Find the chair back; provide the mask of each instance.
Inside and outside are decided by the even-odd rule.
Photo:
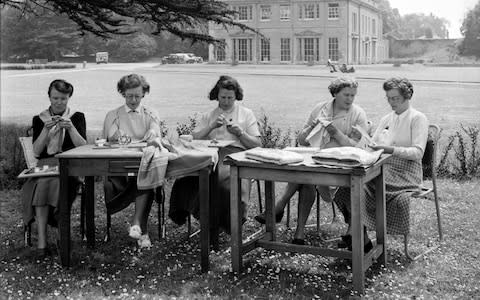
[[[20,144],[21,144],[27,168],[31,168],[36,167],[38,160],[34,155],[32,137],[30,136],[26,136],[28,137],[19,137]]]
[[[440,137],[440,127],[437,125],[431,124],[433,125],[429,125],[427,142],[422,160],[422,164],[423,174],[424,179],[431,178],[432,174],[435,170],[436,156],[438,141]]]

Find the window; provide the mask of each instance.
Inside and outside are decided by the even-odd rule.
[[[235,20],[241,21],[245,21],[252,20],[252,9],[253,9],[251,5],[245,5],[243,6],[233,7],[233,10],[237,11],[237,13],[235,17]]]
[[[244,62],[251,61],[252,59],[252,39],[248,39],[242,38],[244,39],[233,39],[234,54],[233,56],[234,60],[238,60],[240,62]]]
[[[271,16],[271,6],[267,5],[269,6],[261,6],[261,20],[264,21],[270,20]]]
[[[320,15],[320,7],[318,3],[308,3],[304,4],[300,4],[299,7],[299,19],[309,20],[314,19],[319,19]]]
[[[330,20],[334,19],[338,19],[339,17],[339,4],[337,3],[328,3],[328,19]]]
[[[358,14],[354,13],[352,15],[352,27],[353,25],[352,32],[358,33],[357,32],[357,15]]]
[[[334,61],[338,61],[339,59],[339,51],[338,38],[334,37],[330,37],[328,40],[328,56],[330,60]]]
[[[281,62],[287,62],[291,61],[290,41],[290,38],[281,38]]]
[[[299,52],[300,55],[299,60],[301,61],[308,62],[315,61],[319,61],[319,38],[300,38],[299,40],[298,38]]]
[[[376,20],[374,19],[372,19],[372,35],[375,36],[376,36]]]
[[[264,62],[269,62],[270,60],[270,41],[267,39],[261,39],[261,61]]]
[[[290,5],[280,5],[280,20],[283,21],[290,20]]]
[[[224,44],[217,44],[215,47],[215,53],[216,61],[221,62],[225,61],[226,54],[225,51],[225,41],[226,40],[222,39],[220,41]]]

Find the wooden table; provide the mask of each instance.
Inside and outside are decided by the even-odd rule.
[[[60,245],[59,246],[60,256],[62,265],[66,267],[70,266],[71,248],[71,236],[70,227],[71,207],[68,203],[68,176],[85,176],[86,201],[85,205],[86,211],[86,234],[88,246],[93,247],[95,242],[95,234],[94,213],[95,209],[94,186],[94,176],[134,176],[137,174],[142,155],[141,148],[136,148],[132,147],[124,148],[99,149],[93,145],[84,145],[59,154],[56,156],[59,160],[60,186],[59,217]],[[170,173],[175,173],[175,176],[199,176],[199,184],[200,219],[201,229],[200,235],[201,247],[201,264],[202,272],[208,271],[209,265],[209,260],[210,228],[209,224],[210,210],[210,178],[213,162],[196,170],[191,170],[186,174],[181,174],[167,168],[167,178]]]
[[[384,155],[372,166],[365,168],[361,167],[355,168],[333,168],[316,166],[296,165],[283,165],[283,166],[246,159],[243,151],[230,156],[224,163],[230,165],[231,187],[231,255],[233,271],[240,273],[242,269],[242,255],[258,247],[280,251],[296,252],[338,257],[352,260],[353,288],[360,293],[364,292],[365,271],[372,264],[375,259],[381,264],[386,265],[387,260],[385,240],[386,234],[386,222],[384,180],[384,163],[389,159],[390,155]],[[276,231],[274,209],[275,202],[274,181],[289,182],[301,184],[324,185],[350,187],[351,193],[352,251],[324,248],[283,243],[276,241]],[[242,178],[265,180],[266,232],[262,235],[243,243],[242,238],[242,226],[240,213],[241,193],[240,185]],[[365,255],[364,250],[363,222],[360,210],[365,200],[362,191],[365,183],[371,180],[375,180],[376,190],[376,234],[377,242],[373,249]]]

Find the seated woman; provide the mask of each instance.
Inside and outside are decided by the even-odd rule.
[[[145,141],[148,142],[160,136],[160,121],[156,112],[150,108],[144,106],[141,102],[144,97],[150,91],[150,86],[143,76],[135,74],[131,74],[122,77],[118,82],[117,89],[125,100],[125,104],[107,113],[104,123],[103,132],[103,136],[110,142],[116,142],[127,137],[133,142]],[[152,244],[148,234],[147,227],[149,213],[152,205],[155,193],[153,189],[147,190],[138,190],[136,182],[136,177],[107,177],[104,185],[106,206],[110,214],[120,211],[129,206],[131,202],[135,201],[135,211],[131,225],[129,229],[129,236],[137,240],[139,248],[150,248]]]
[[[215,109],[203,115],[193,133],[194,139],[205,139],[230,140],[234,143],[224,148],[220,149],[219,158],[217,169],[218,174],[219,202],[215,204],[218,212],[218,225],[229,233],[230,229],[230,175],[229,166],[223,164],[223,160],[226,155],[252,148],[261,146],[260,134],[256,118],[253,112],[237,102],[243,100],[243,91],[237,80],[229,76],[222,75],[219,79],[209,94],[209,99],[218,101],[218,105]],[[169,215],[172,220],[178,224],[184,224],[187,214],[195,212],[197,205],[190,203],[197,193],[198,179],[186,177],[176,181],[172,190],[171,199],[171,205]],[[242,191],[243,199],[246,199],[248,188],[242,185]]]
[[[328,88],[334,100],[320,103],[313,110],[298,137],[299,145],[326,148],[356,145],[360,137],[358,132],[351,127],[358,125],[367,131],[367,120],[366,115],[363,109],[353,103],[357,90],[358,85],[357,81],[347,78],[337,78],[331,82]],[[284,194],[275,206],[275,210],[276,222],[280,222],[283,216],[285,206],[296,191],[300,191],[298,213],[297,228],[292,242],[296,244],[304,244],[304,229],[307,219],[315,198],[315,187],[311,185],[302,185],[289,183]],[[330,196],[326,187],[319,187],[322,197],[331,201]],[[264,225],[266,217],[262,214],[254,218]],[[315,136],[308,137],[315,127],[318,132]],[[318,130],[317,124],[325,124]]]
[[[86,144],[86,125],[84,113],[73,111],[68,105],[69,100],[73,93],[73,85],[62,79],[52,81],[48,89],[50,107],[33,118],[33,149],[35,156],[39,159],[37,166],[41,167],[45,165],[52,166],[58,166],[58,161],[53,155]],[[54,217],[59,199],[59,177],[35,177],[27,180],[22,188],[23,214],[24,224],[29,225],[36,216],[38,232],[37,256],[42,259],[51,253],[47,247],[47,223],[56,226],[56,221]],[[78,178],[69,177],[70,193],[68,201],[73,202],[79,182]]]
[[[392,234],[406,234],[409,230],[409,211],[408,207],[411,192],[418,190],[422,182],[422,159],[428,136],[428,121],[425,115],[411,107],[410,103],[413,93],[413,86],[406,78],[390,78],[384,82],[383,87],[386,93],[387,100],[393,111],[382,118],[374,134],[373,139],[376,144],[371,146],[374,150],[384,149],[384,153],[392,154],[392,158],[386,163],[384,178],[385,182],[387,233]],[[334,199],[349,226],[346,235],[342,236],[342,241],[338,246],[351,248],[352,244],[350,232],[350,190],[346,188],[340,188]],[[362,209],[362,215],[366,225],[370,228],[375,229],[375,185],[371,180],[365,187],[365,205]],[[365,253],[372,249],[372,244],[367,235],[366,228],[364,228]]]

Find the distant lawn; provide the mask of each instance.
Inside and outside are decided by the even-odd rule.
[[[1,202],[0,221],[0,298],[94,298],[112,297],[124,299],[144,299],[176,297],[181,299],[204,298],[268,298],[272,299],[315,298],[324,299],[347,298],[351,295],[352,279],[349,261],[308,255],[282,254],[261,250],[253,251],[244,257],[245,272],[237,277],[230,273],[229,235],[221,234],[219,253],[211,253],[211,271],[205,275],[200,273],[198,236],[187,241],[186,227],[177,227],[169,221],[166,240],[158,241],[156,226],[157,222],[155,205],[150,218],[150,234],[154,242],[153,250],[140,252],[135,249],[135,243],[127,237],[127,226],[133,208],[114,216],[113,223],[112,241],[106,244],[102,241],[105,225],[105,211],[101,193],[97,192],[96,250],[89,250],[79,236],[79,200],[74,204],[72,221],[73,256],[72,267],[66,271],[60,267],[58,256],[42,262],[33,260],[29,249],[23,247],[23,239],[19,191],[2,191],[0,195]],[[448,180],[439,180],[439,187],[445,242],[441,248],[429,254],[425,259],[411,263],[403,255],[403,238],[388,236],[389,263],[385,268],[375,267],[366,273],[366,298],[377,299],[413,298],[418,299],[451,299],[455,298],[470,299],[479,297],[480,267],[480,241],[478,212],[480,208],[480,180],[459,183]],[[412,234],[411,249],[415,254],[426,248],[427,241],[434,244],[437,233],[433,201],[412,200]],[[322,202],[322,237],[329,237],[342,233],[345,227],[342,221],[331,224],[331,205]],[[249,219],[244,227],[247,235],[261,228],[252,218],[258,211],[255,187],[249,205]],[[286,228],[284,219],[279,231],[279,239],[290,242],[293,232]],[[321,242],[312,227],[307,237],[310,243]],[[315,213],[312,211],[310,223],[314,223]],[[51,230],[51,243],[55,239]]]

